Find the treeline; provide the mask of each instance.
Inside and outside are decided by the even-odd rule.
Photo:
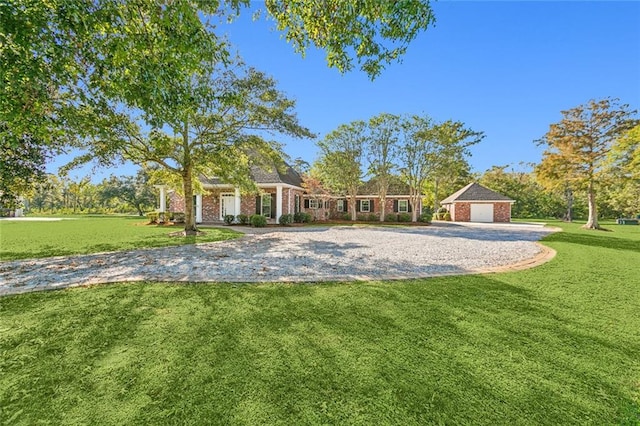
[[[36,213],[58,213],[62,214],[85,213],[119,213],[143,215],[147,211],[156,209],[157,196],[147,174],[144,170],[139,170],[135,176],[111,176],[97,184],[93,184],[88,177],[76,182],[67,177],[59,177],[49,173],[44,180],[36,185],[33,191],[25,197],[24,204],[27,212]]]

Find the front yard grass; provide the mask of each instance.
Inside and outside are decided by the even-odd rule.
[[[57,256],[169,246],[226,240],[243,235],[228,229],[210,228],[204,230],[206,234],[201,236],[179,237],[169,237],[170,232],[180,231],[183,227],[173,226],[148,225],[145,218],[126,216],[75,216],[71,217],[63,217],[58,221],[22,221],[0,220],[0,260],[11,260]]]
[[[315,284],[201,285],[144,283],[100,286],[0,297],[0,424],[275,424],[373,424],[574,425],[640,424],[640,227],[609,226],[614,232],[583,231],[577,225],[556,223],[566,232],[549,235],[543,242],[559,252],[551,262],[530,270],[512,273],[387,282]]]

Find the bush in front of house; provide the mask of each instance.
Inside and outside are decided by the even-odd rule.
[[[398,216],[398,222],[410,222],[412,218],[410,213],[399,213]]]
[[[370,213],[368,216],[367,220],[370,221],[379,221],[379,215],[375,213]]]
[[[443,216],[443,220],[447,221],[451,221],[451,214],[447,211]]]
[[[398,220],[398,215],[396,214],[388,213],[390,214],[386,214],[384,220],[386,222],[397,222]]]
[[[257,214],[253,214],[250,218],[251,225],[255,227],[266,227],[267,223],[267,219],[263,215]]]
[[[224,215],[223,219],[225,223],[225,224],[230,225],[235,221],[235,216],[233,215]]]
[[[419,216],[418,220],[419,222],[426,223],[431,223],[432,214],[430,213],[423,213]]]
[[[280,216],[279,220],[279,224],[283,226],[287,226],[291,224],[293,220],[293,215],[289,214],[284,214]]]
[[[366,221],[367,221],[368,217],[366,214],[357,214],[356,219],[361,222]]]
[[[341,217],[342,220],[346,221],[350,221],[351,219],[351,214],[349,213],[343,213]]]
[[[185,213],[181,212],[172,212],[171,214],[172,218],[171,220],[175,223],[184,223],[185,221]]]
[[[248,225],[249,223],[249,216],[248,216],[244,214],[240,214],[235,217],[240,225]]]
[[[307,223],[311,222],[311,218],[312,218],[310,214],[305,212],[298,212],[294,214],[293,219],[295,223]]]
[[[149,221],[148,223],[151,224],[157,224],[159,219],[159,215],[158,212],[149,212],[147,213],[146,214],[146,218],[147,217]]]

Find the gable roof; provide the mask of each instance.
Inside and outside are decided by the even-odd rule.
[[[292,167],[287,164],[285,164],[284,170],[279,170],[275,165],[268,169],[255,165],[251,165],[250,174],[251,178],[258,184],[267,184],[271,183],[276,184],[288,184],[293,186],[302,187],[302,178]],[[200,177],[200,179],[203,184],[210,185],[223,185],[227,183],[216,177],[212,178]]]
[[[473,182],[441,201],[441,204],[451,204],[457,201],[498,201],[515,202],[512,199],[485,187],[475,182]]]

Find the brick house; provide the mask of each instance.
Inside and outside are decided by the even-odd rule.
[[[200,178],[206,194],[194,194],[194,213],[197,223],[222,221],[225,215],[246,215],[261,214],[267,217],[268,223],[277,223],[281,215],[302,212],[310,213],[314,221],[319,221],[331,219],[341,219],[350,212],[349,197],[331,195],[313,196],[306,194],[302,184],[302,177],[291,167],[287,165],[283,170],[276,169],[266,170],[256,166],[251,168],[251,176],[260,190],[259,194],[241,194],[239,189],[216,178]],[[369,181],[360,187],[355,201],[357,214],[370,220],[373,215],[379,217],[382,211],[379,198],[376,194],[374,181]],[[409,201],[408,186],[399,182],[392,182],[387,193],[385,214],[412,213]],[[184,212],[184,198],[175,191],[169,191],[166,186],[156,185],[160,192],[160,211],[164,211],[161,207],[166,205],[167,195],[169,200],[169,212]]]
[[[314,198],[305,194],[303,211],[310,213],[316,220],[339,219],[350,217],[350,197],[334,195]],[[358,189],[355,201],[356,203],[356,212],[358,216],[369,218],[373,216],[381,217],[382,210],[376,188],[374,179],[362,184]],[[409,186],[396,179],[392,179],[390,183],[385,201],[384,215],[404,213],[411,213],[412,209],[409,199]],[[418,206],[419,213],[422,206]]]
[[[482,186],[477,183],[471,183],[440,202],[450,212],[452,221],[463,222],[511,222],[511,206],[515,201],[486,187]]]
[[[260,194],[241,194],[239,189],[216,178],[201,178],[201,182],[207,193],[194,195],[194,212],[197,223],[222,221],[225,215],[231,215],[235,216],[242,214],[249,216],[256,214],[263,214],[270,223],[276,223],[282,214],[293,214],[301,210],[303,197],[302,179],[297,172],[287,165],[282,171],[274,167],[269,171],[256,166],[251,168],[251,176],[260,190]],[[184,212],[184,197],[173,191],[168,193],[169,197],[169,210],[173,212]],[[160,187],[160,205],[163,206],[163,200],[167,192],[166,187]]]

